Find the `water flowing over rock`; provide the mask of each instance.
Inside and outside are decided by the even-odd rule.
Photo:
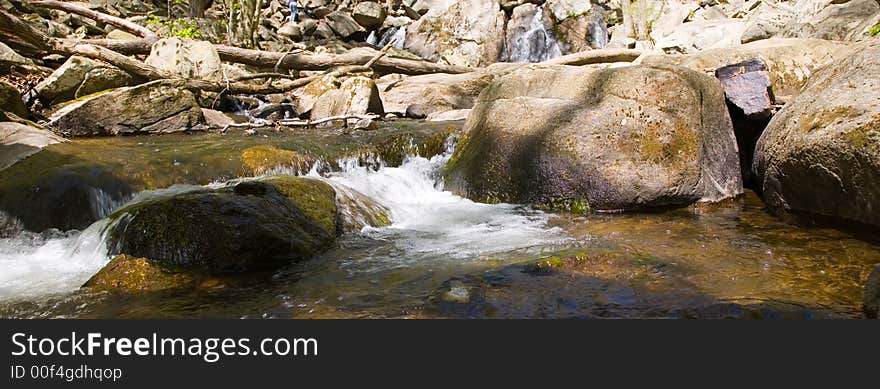
[[[77,56],[72,56],[61,66],[34,88],[38,97],[45,107],[71,100],[105,90],[131,85],[135,84],[135,79],[127,73],[109,64],[99,61]]]
[[[180,76],[184,78],[196,78],[219,81],[223,79],[223,75],[221,61],[216,49],[210,42],[193,40],[184,38],[172,37],[157,41],[152,47],[150,54],[145,61],[145,63]]]
[[[609,210],[685,205],[697,201],[715,201],[738,195],[742,188],[735,138],[719,81],[700,73],[679,67],[632,67],[601,69],[555,66],[521,69],[497,80],[484,90],[467,121],[459,145],[448,166],[447,183],[449,188],[470,198],[487,202],[529,203],[555,209],[583,212],[590,209]]]
[[[204,117],[194,95],[177,82],[160,80],[132,87],[120,88],[79,99],[61,108],[52,115],[47,126],[57,133],[70,137],[98,136],[145,133],[168,133],[195,130],[197,126],[204,123]]]
[[[812,77],[802,93],[773,117],[758,142],[753,169],[765,201],[770,208],[840,221],[848,221],[880,226],[880,41],[874,40],[854,48],[852,55],[835,61]]]
[[[258,181],[245,181],[234,186],[214,190],[204,189],[134,202],[115,213],[114,219],[119,220],[111,232],[112,252],[147,258],[164,268],[216,273],[269,270],[307,259],[327,248],[337,235],[337,211],[334,188],[319,180],[286,176],[274,176]]]
[[[497,61],[502,50],[503,42],[505,16],[497,0],[475,0],[471,1],[448,2],[430,8],[428,12],[408,28],[405,48],[424,58],[454,65],[477,67],[488,65]]]
[[[530,3],[515,7],[507,26],[505,45],[501,60],[507,62],[540,62],[560,56],[561,50],[549,26],[550,22],[549,18],[545,18],[542,8]]]

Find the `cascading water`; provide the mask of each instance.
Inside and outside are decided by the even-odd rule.
[[[507,28],[507,38],[501,60],[508,62],[528,62],[535,63],[545,61],[562,55],[560,46],[553,33],[545,24],[543,11],[541,7],[526,4],[515,9]]]
[[[380,228],[366,227],[355,234],[387,244],[382,256],[363,253],[364,260],[372,266],[394,267],[417,261],[445,259],[454,260],[477,260],[501,253],[547,243],[559,235],[559,229],[546,227],[546,214],[526,208],[504,204],[492,205],[476,203],[444,191],[440,171],[451,155],[451,142],[448,151],[432,158],[408,157],[400,167],[374,166],[365,166],[356,159],[338,161],[338,170],[328,173],[317,164],[307,175],[328,181],[348,201],[368,197],[386,209],[392,225]],[[0,276],[0,301],[74,291],[110,260],[107,245],[107,233],[111,221],[103,219],[80,233],[74,231],[47,237],[25,231],[12,238],[0,240],[0,268],[5,269]],[[197,186],[178,185],[166,189],[142,192],[130,201],[134,203],[202,188]],[[223,186],[229,183],[213,183],[211,187]]]

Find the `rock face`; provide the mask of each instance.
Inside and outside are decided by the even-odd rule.
[[[109,64],[99,61],[77,56],[72,56],[65,63],[34,88],[38,97],[44,106],[50,106],[105,90],[132,85],[136,82],[134,78],[127,73]]]
[[[374,29],[381,27],[387,15],[384,7],[377,2],[367,1],[362,1],[355,5],[352,11],[352,16],[355,21],[362,26],[368,29]]]
[[[10,122],[0,122],[0,170],[10,166],[16,162],[38,152],[43,148],[51,144],[59,143],[66,140],[46,130],[41,129],[18,123]]]
[[[173,37],[159,40],[155,43],[145,63],[166,71],[179,75],[184,78],[196,78],[219,81],[223,79],[221,60],[215,48],[210,42],[193,40],[183,38]]]
[[[797,0],[789,2],[762,2],[754,12],[749,16],[747,29],[743,35],[743,43],[773,37],[790,37],[853,41],[867,39],[865,31],[880,20],[880,4],[875,0],[858,0],[840,1],[818,0]]]
[[[421,57],[453,65],[477,67],[485,66],[497,61],[502,50],[505,16],[497,0],[473,0],[475,1],[438,2],[421,18],[409,26],[406,36],[405,48]]]
[[[555,66],[523,68],[497,80],[483,91],[465,125],[462,138],[447,168],[447,185],[452,190],[478,201],[524,203],[579,212],[589,209],[612,210],[684,205],[697,201],[714,201],[741,194],[742,186],[735,139],[719,82],[698,72],[676,67],[633,67],[600,69]]]
[[[854,48],[852,55],[833,63],[812,77],[802,93],[773,117],[757,144],[753,170],[766,204],[772,209],[817,216],[838,221],[848,221],[880,226],[880,41],[875,40]]]
[[[345,78],[340,84],[338,88],[330,89],[322,93],[315,101],[310,116],[312,120],[341,115],[384,114],[382,101],[375,83],[371,78],[360,76]]]
[[[24,118],[28,117],[28,112],[25,107],[23,100],[17,89],[12,85],[4,81],[0,80],[0,111],[10,112],[20,117]]]
[[[112,216],[120,221],[111,232],[112,251],[139,257],[145,257],[165,268],[213,273],[271,270],[308,258],[326,249],[334,240],[337,234],[337,211],[334,188],[319,180],[289,176],[275,176],[258,181],[243,182],[228,188],[185,193],[126,206]]]
[[[105,93],[90,96],[73,102],[56,111],[50,118],[48,127],[57,133],[70,137],[99,136],[144,133],[167,133],[194,130],[200,124],[204,123],[204,117],[194,95],[179,84],[174,82],[160,80],[132,87],[119,88]]]
[[[649,56],[643,60],[642,64],[676,64],[696,70],[713,69],[752,59],[759,59],[767,65],[773,87],[773,93],[778,101],[788,101],[798,94],[809,78],[815,71],[850,52],[848,46],[842,43],[815,39],[780,39],[762,40],[727,49],[708,49],[697,54],[682,56]]]

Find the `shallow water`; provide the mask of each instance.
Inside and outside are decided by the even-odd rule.
[[[661,213],[575,216],[546,214],[523,206],[478,204],[443,191],[440,171],[449,153],[428,159],[414,156],[398,167],[365,168],[352,159],[340,161],[340,171],[308,174],[321,177],[337,187],[369,196],[390,210],[392,226],[344,234],[331,250],[318,257],[271,274],[261,274],[205,288],[130,295],[89,292],[76,288],[108,260],[99,242],[104,222],[98,222],[82,233],[24,234],[0,242],[0,317],[138,317],[161,318],[212,317],[250,318],[531,317],[715,317],[810,318],[861,316],[862,285],[872,269],[880,263],[880,247],[834,229],[801,227],[785,223],[767,214],[753,192],[719,204],[702,204]]]

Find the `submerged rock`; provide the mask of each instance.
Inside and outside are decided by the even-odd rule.
[[[44,106],[50,106],[105,90],[132,85],[136,82],[134,78],[127,73],[109,64],[99,61],[77,56],[72,56],[60,67],[34,88],[38,97]]]
[[[204,123],[204,117],[194,95],[176,82],[160,80],[136,86],[121,88],[80,98],[61,108],[52,115],[47,126],[56,132],[69,137],[100,136],[125,134],[182,132],[197,129],[197,126]]]
[[[497,80],[484,90],[467,121],[457,148],[447,167],[447,187],[472,199],[485,202],[528,203],[550,208],[582,212],[589,209],[608,210],[687,205],[695,201],[716,201],[742,193],[742,184],[734,134],[719,81],[700,73],[679,67],[634,67],[599,69],[562,66],[522,68]]]
[[[0,122],[0,170],[8,167],[18,161],[36,153],[48,145],[62,142],[66,140],[46,130],[14,122]]]
[[[199,281],[199,277],[190,273],[178,273],[167,271],[149,260],[144,258],[138,258],[122,254],[115,257],[97,273],[90,278],[82,287],[92,290],[129,293],[148,292],[193,287]]]
[[[314,159],[303,155],[293,150],[285,150],[269,145],[252,146],[246,149],[241,152],[241,158],[243,163],[250,173],[254,175],[264,174],[277,169],[289,169],[296,172],[303,173],[307,173],[315,163]]]
[[[213,190],[200,190],[134,203],[122,208],[111,217],[118,222],[110,234],[113,252],[148,258],[166,268],[214,273],[272,270],[309,258],[328,248],[337,235],[337,211],[334,188],[319,180],[289,176],[275,176],[255,181],[245,181],[234,186]]]
[[[753,171],[766,204],[772,209],[805,214],[840,221],[848,221],[880,226],[880,42],[876,40],[854,48],[852,55],[834,62],[812,77],[810,81],[798,97],[786,105],[771,120],[757,144]]]

